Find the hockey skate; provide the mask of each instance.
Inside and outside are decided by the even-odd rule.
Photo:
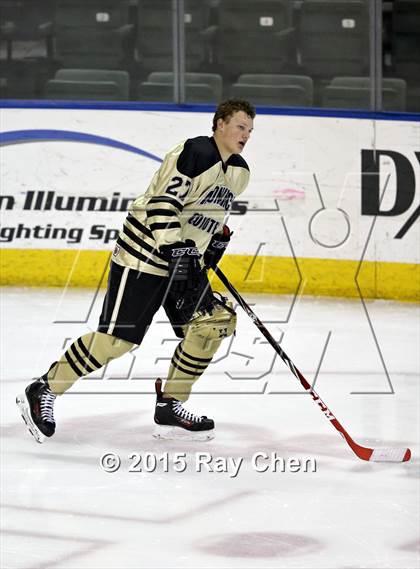
[[[214,421],[204,416],[198,416],[186,410],[180,401],[174,398],[167,398],[163,396],[161,389],[162,379],[156,379],[155,386],[157,396],[154,419],[156,426],[153,435],[155,438],[171,440],[202,441],[210,440],[214,438]]]
[[[51,392],[47,382],[42,379],[37,379],[26,388],[24,393],[16,397],[16,404],[18,405],[20,413],[30,432],[38,443],[43,443],[46,437],[51,437],[55,431],[55,423],[53,413],[53,407],[56,395]]]

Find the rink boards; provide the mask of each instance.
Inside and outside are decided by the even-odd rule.
[[[244,152],[251,171],[251,184],[235,203],[229,222],[234,234],[222,267],[239,289],[245,291],[419,300],[419,252],[420,124],[418,120],[375,120],[359,117],[306,116],[264,113],[256,116],[254,133]],[[1,271],[1,284],[98,287],[105,284],[110,253],[130,202],[145,190],[166,151],[182,139],[201,134],[211,134],[212,109],[201,108],[172,112],[156,108],[149,110],[139,105],[124,109],[52,108],[9,108],[1,110]]]

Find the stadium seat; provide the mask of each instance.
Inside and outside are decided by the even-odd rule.
[[[364,76],[369,74],[369,10],[367,0],[306,0],[302,3],[298,47],[298,56],[302,67],[305,73],[317,79],[330,79],[338,75],[355,76]]]
[[[397,75],[406,79],[413,79],[416,83],[420,81],[420,0],[394,0],[392,35],[392,56],[393,66]]]
[[[4,97],[33,99],[40,95],[40,88],[51,73],[53,66],[53,0],[0,0],[0,30],[1,50],[0,71],[3,87],[0,96]]]
[[[143,73],[148,73],[154,70],[169,71],[173,69],[173,28],[171,3],[166,0],[138,0],[138,14],[136,50],[137,58]],[[185,47],[186,67],[187,71],[196,71],[201,70],[208,60],[209,46],[209,41],[213,30],[210,26],[210,4],[205,0],[184,0]]]
[[[84,99],[106,101],[121,101],[128,100],[129,96],[129,75],[126,71],[86,69],[62,69],[57,71],[54,78],[46,83],[44,97],[50,99],[64,99],[68,100],[77,99]]]
[[[331,108],[342,108],[370,110],[371,87],[370,78],[346,77],[336,77],[331,82],[324,90],[323,97],[323,106]],[[405,111],[406,107],[406,82],[401,79],[383,79],[382,84],[382,110],[395,111]]]
[[[235,78],[244,73],[280,73],[294,58],[294,30],[292,26],[292,3],[288,0],[220,0],[217,15],[218,24],[215,39],[215,61],[222,74],[229,78]]]
[[[185,73],[186,93],[186,102],[193,103],[217,103],[221,101],[223,82],[221,76],[217,74],[201,73]],[[139,99],[146,101],[173,101],[173,73],[169,72],[153,72],[148,76],[147,81],[140,83],[139,90]]]
[[[15,59],[20,59],[24,57],[49,57],[52,55],[53,5],[53,0],[0,0],[0,39],[6,43],[6,52],[8,60]]]
[[[304,107],[312,105],[313,99],[313,82],[311,78],[306,76],[265,74],[242,74],[232,87],[231,92],[232,96],[245,98],[250,100],[257,105],[294,106]]]
[[[391,39],[392,69],[393,75],[402,78],[407,81],[408,86],[407,101],[407,111],[420,112],[420,0],[394,0]]]
[[[129,22],[129,0],[122,0],[118,2],[111,0],[90,0],[86,2],[82,0],[57,0],[55,16],[55,55],[61,67],[72,68],[115,69],[121,69],[129,56],[130,48],[130,43],[133,39],[134,26]]]

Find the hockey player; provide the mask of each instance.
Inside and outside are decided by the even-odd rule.
[[[167,154],[145,193],[133,202],[113,251],[107,289],[97,331],[85,334],[72,343],[59,360],[53,363],[47,372],[28,386],[16,400],[23,418],[35,439],[40,442],[54,434],[55,426],[53,408],[56,397],[66,392],[77,379],[95,371],[140,344],[159,307],[163,305],[176,334],[181,340],[174,351],[163,393],[160,379],[156,380],[155,437],[164,438],[211,439],[214,435],[214,421],[204,416],[197,416],[182,405],[188,399],[193,384],[206,370],[223,339],[233,334],[237,317],[228,302],[213,295],[207,276],[207,268],[217,265],[230,239],[231,232],[224,223],[233,201],[246,188],[249,178],[249,169],[241,154],[252,132],[255,110],[249,102],[239,99],[229,99],[219,105],[213,118],[213,137],[201,136],[181,142]]]

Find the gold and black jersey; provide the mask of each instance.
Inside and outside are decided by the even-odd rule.
[[[242,156],[234,154],[224,164],[213,137],[200,136],[180,143],[168,153],[152,180],[145,194],[138,197],[132,204],[114,250],[112,260],[118,264],[155,275],[168,276],[167,263],[159,250],[162,246],[189,239],[193,240],[201,253],[205,252],[212,235],[220,231],[235,198],[245,190],[249,180],[249,168]]]

